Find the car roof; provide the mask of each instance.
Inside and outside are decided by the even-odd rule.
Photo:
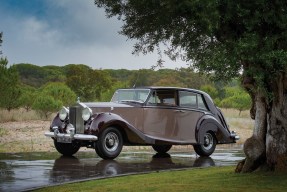
[[[156,86],[142,86],[140,87],[136,87],[133,89],[154,89],[161,90],[159,89],[170,90],[180,90],[191,91],[199,93],[210,96],[205,92],[200,90],[189,88],[176,87],[172,87]]]

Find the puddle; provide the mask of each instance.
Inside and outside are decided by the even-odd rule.
[[[95,152],[80,152],[74,157],[65,157],[61,156],[57,153],[27,153],[7,154],[0,153],[0,191],[23,191],[41,187],[60,184],[68,182],[72,182],[84,180],[88,180],[130,174],[143,173],[164,170],[181,169],[186,168],[199,167],[218,166],[235,165],[244,157],[241,149],[220,149],[215,151],[212,156],[203,158],[198,156],[193,152],[172,151],[168,154],[162,155],[155,154],[152,152],[123,152],[119,157],[114,160],[103,160],[96,156]]]

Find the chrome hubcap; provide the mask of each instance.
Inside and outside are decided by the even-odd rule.
[[[214,141],[213,137],[210,133],[206,133],[204,137],[204,145],[203,146],[205,150],[210,150],[212,148]]]
[[[111,132],[106,135],[104,140],[105,144],[106,145],[104,145],[107,151],[112,152],[116,151],[119,145],[119,140],[118,135],[112,132]]]

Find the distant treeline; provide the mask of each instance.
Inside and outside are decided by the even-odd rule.
[[[79,64],[71,64],[64,66],[40,66],[24,63],[14,65],[10,67],[7,66],[8,61],[1,57],[0,64],[0,86],[1,90],[0,94],[1,98],[5,98],[5,100],[1,99],[0,103],[0,107],[9,110],[15,108],[22,107],[28,110],[33,109],[38,110],[46,117],[52,112],[56,111],[63,105],[69,105],[76,101],[76,97],[80,97],[81,101],[109,101],[117,88],[125,88],[145,86],[158,86],[185,87],[203,90],[209,93],[219,107],[230,108],[236,108],[240,111],[250,108],[250,99],[248,94],[242,90],[239,86],[238,80],[235,79],[230,82],[215,82],[211,80],[209,75],[199,73],[189,68],[181,68],[176,70],[170,69],[161,69],[157,70],[147,69],[134,70],[120,69],[93,69],[87,65]]]

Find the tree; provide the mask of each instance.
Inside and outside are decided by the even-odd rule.
[[[96,6],[105,8],[108,17],[117,16],[124,23],[120,33],[131,39],[139,40],[135,45],[135,52],[141,52],[145,53],[153,51],[159,47],[160,43],[167,45],[166,52],[173,59],[180,55],[183,60],[190,62],[192,66],[200,71],[214,74],[214,77],[227,80],[233,77],[241,76],[242,85],[248,92],[252,99],[251,118],[255,119],[254,135],[245,142],[244,151],[246,156],[245,160],[239,163],[237,172],[251,172],[258,169],[271,170],[287,170],[287,88],[286,84],[287,80],[286,68],[287,64],[287,2],[278,0],[232,1],[225,0],[211,1],[173,0],[160,0],[156,1],[144,0],[140,1],[132,0],[95,0]]]
[[[17,72],[13,66],[9,67],[7,66],[8,62],[7,58],[0,57],[0,62],[0,108],[4,108],[8,110],[9,111],[13,109],[20,107],[19,98],[21,96],[21,92],[19,82],[19,77]]]
[[[23,84],[23,88],[22,86],[21,91],[22,93],[19,99],[20,106],[24,108],[26,111],[27,112],[32,109],[33,104],[37,94],[35,88],[28,86],[24,86]]]
[[[107,71],[99,70],[94,70],[87,66],[83,65],[68,65],[67,68],[67,74],[66,83],[76,94],[78,96],[81,98],[81,101],[88,101],[101,100],[101,93],[110,88],[111,86],[111,78]]]
[[[52,96],[56,101],[60,101],[63,105],[67,106],[71,105],[75,103],[77,99],[76,95],[68,86],[63,83],[56,82],[52,82],[47,84],[42,88],[41,93],[42,94]]]
[[[154,75],[154,71],[150,69],[139,69],[141,70],[134,71],[132,75],[130,77],[129,81],[130,87],[148,86],[151,86],[153,82]]]
[[[52,82],[45,85],[39,90],[37,95],[36,95],[29,90],[28,92],[24,94],[25,97],[25,95],[29,96],[30,94],[34,95],[35,100],[33,100],[32,108],[35,110],[39,111],[40,114],[47,119],[49,115],[56,111],[60,109],[63,105],[68,106],[75,103],[76,101],[76,95],[68,86],[63,83],[57,82]]]
[[[31,64],[25,63],[22,63],[15,65],[15,67],[17,71],[18,72],[22,83],[30,86],[39,88],[40,87],[49,82],[65,82],[65,80],[64,67],[54,66],[43,66],[43,67]]]
[[[19,83],[19,77],[17,72],[14,67],[15,66],[8,67],[8,62],[7,58],[0,57],[0,104],[0,108],[4,108],[8,110],[9,112],[11,109],[18,108],[19,106],[19,98],[21,94]],[[2,31],[0,34],[0,47],[2,43]],[[2,54],[1,50],[0,52],[0,56]]]
[[[209,84],[210,85],[204,85],[200,87],[200,90],[204,91],[210,95],[212,99],[213,98],[214,99],[218,97],[218,93],[217,89],[213,86]]]
[[[219,105],[220,107],[229,108],[234,108],[238,110],[239,110],[239,117],[243,110],[247,110],[251,108],[251,99],[247,92],[238,87],[225,87],[225,95],[226,97],[221,101]]]
[[[36,98],[34,102],[32,107],[33,109],[38,111],[41,115],[47,119],[48,119],[49,115],[50,115],[54,112],[55,112],[60,109],[62,105],[63,105],[61,101],[57,100],[55,100],[52,96],[43,94],[39,94]]]

